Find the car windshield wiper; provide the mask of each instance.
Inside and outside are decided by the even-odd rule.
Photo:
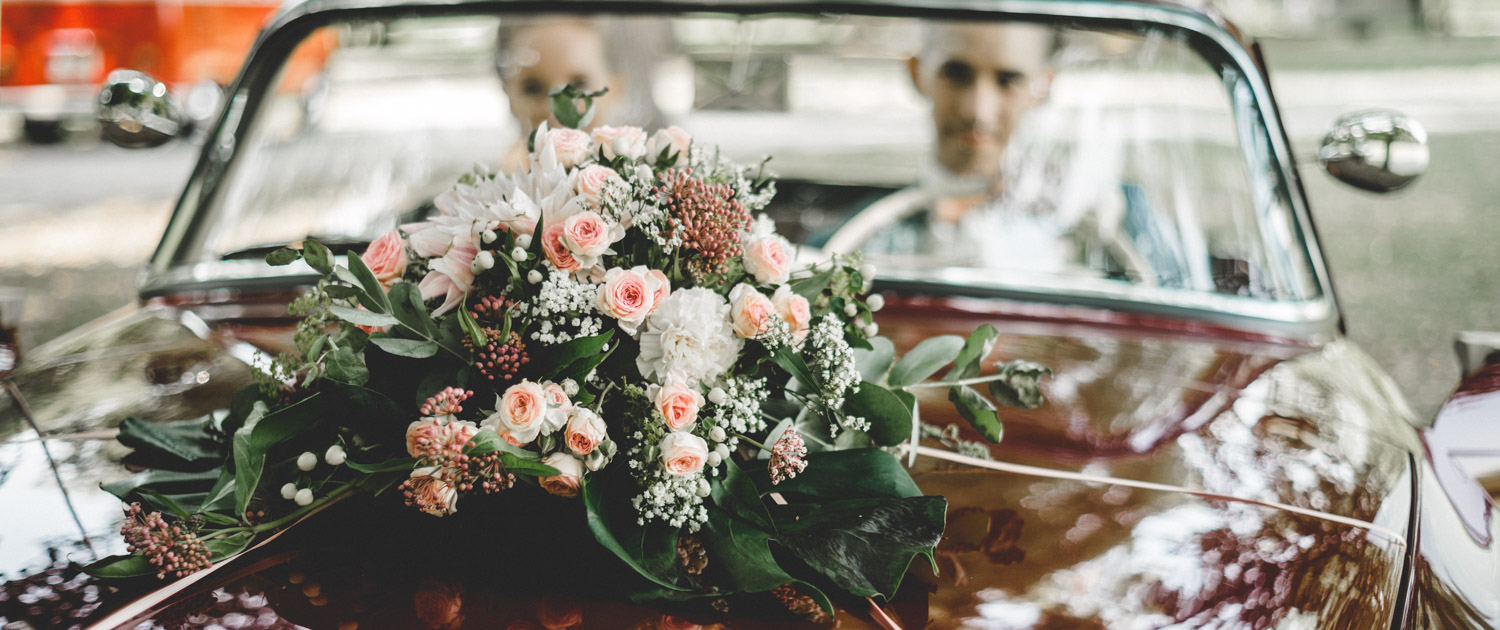
[[[370,244],[370,240],[347,238],[349,237],[322,237],[310,236],[309,238],[315,240],[324,245],[335,255],[353,252],[360,253]],[[220,260],[260,258],[278,249],[288,246],[287,242],[252,246],[231,251],[222,255]]]

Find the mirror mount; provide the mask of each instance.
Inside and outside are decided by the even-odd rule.
[[[186,130],[185,118],[176,100],[169,92],[166,85],[145,73],[127,69],[117,69],[110,73],[98,95],[96,112],[105,138],[119,146],[127,148],[146,148],[159,146],[180,135]]]
[[[1354,187],[1373,192],[1386,193],[1406,187],[1425,173],[1429,160],[1426,131],[1416,120],[1394,111],[1377,109],[1354,112],[1340,117],[1322,141],[1318,156],[1319,162],[1332,176]]]

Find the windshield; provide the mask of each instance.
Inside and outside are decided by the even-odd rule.
[[[432,212],[432,199],[473,169],[508,172],[523,161],[528,133],[550,116],[549,91],[570,83],[587,90],[606,89],[590,126],[680,127],[692,135],[694,151],[716,152],[740,162],[760,162],[778,178],[778,193],[765,212],[808,253],[861,251],[889,278],[948,285],[998,286],[1159,302],[1277,303],[1317,301],[1323,292],[1247,78],[1199,35],[1171,27],[1066,21],[955,22],[841,15],[755,17],[705,14],[676,17],[455,16],[336,23],[317,29],[290,53],[273,87],[250,109],[226,177],[171,255],[173,265],[249,257],[310,235],[352,248]]]

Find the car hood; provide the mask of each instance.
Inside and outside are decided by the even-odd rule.
[[[1369,359],[1343,339],[1281,340],[1088,310],[977,308],[963,302],[891,300],[879,322],[902,349],[932,334],[963,334],[986,322],[1001,331],[990,360],[1030,359],[1056,371],[1043,385],[1048,403],[1032,411],[1001,410],[1007,435],[988,451],[1002,464],[1042,468],[1000,470],[924,456],[916,459],[913,475],[924,490],[949,499],[949,527],[936,558],[937,572],[917,566],[888,609],[903,627],[1160,627],[1178,625],[1386,628],[1397,605],[1412,499],[1410,454],[1416,446],[1400,396]],[[334,627],[355,619],[361,628],[423,627],[424,607],[437,600],[462,612],[463,628],[541,619],[534,591],[516,591],[494,576],[506,563],[439,572],[389,561],[365,546],[329,545],[328,540],[356,538],[316,518],[240,561],[232,563],[150,615],[176,614],[213,599],[199,614],[265,614],[311,627]],[[661,627],[659,611],[577,597],[586,627]],[[231,339],[283,338],[287,323],[236,319],[231,308],[203,318],[215,331],[234,330]],[[940,395],[923,395],[923,420],[960,423]],[[860,602],[842,602],[841,628],[874,625]],[[100,464],[80,463],[77,470],[108,470],[119,449],[74,449]],[[11,479],[30,478],[39,489],[46,476],[37,474],[0,476],[0,502],[15,506]],[[457,521],[445,518],[409,540],[456,540],[440,531]],[[725,616],[688,616],[694,622],[722,623]],[[733,626],[763,625],[734,615]],[[35,449],[13,439],[0,447]],[[34,469],[42,460],[33,456],[21,463]],[[60,539],[73,524],[59,522]],[[317,589],[304,586],[317,573]]]

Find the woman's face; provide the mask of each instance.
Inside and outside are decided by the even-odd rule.
[[[521,29],[507,42],[502,42],[510,68],[505,75],[504,85],[513,115],[529,132],[545,120],[552,126],[559,125],[552,115],[549,92],[570,83],[583,90],[596,90],[608,86],[612,92],[595,101],[596,113],[590,128],[607,120],[607,110],[619,91],[618,82],[609,71],[603,39],[597,30],[585,24],[568,22],[538,24]]]

